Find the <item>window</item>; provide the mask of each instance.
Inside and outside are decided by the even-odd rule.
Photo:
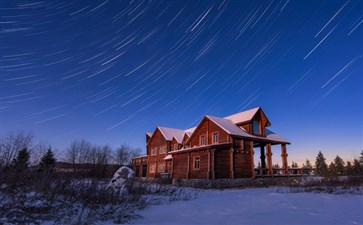
[[[165,164],[163,163],[159,165],[158,172],[165,172]]]
[[[197,156],[193,158],[193,169],[195,170],[199,170],[200,168],[200,158],[201,157]]]
[[[161,146],[160,148],[160,152],[161,154],[166,152],[166,147],[165,146]]]
[[[155,147],[153,147],[151,153],[151,155],[156,155],[157,148]]]
[[[174,146],[174,150],[178,150],[179,148],[177,143],[175,143]]]
[[[219,141],[218,132],[214,132],[216,133],[213,133],[213,143],[218,143]]]
[[[205,145],[206,144],[205,135],[201,135],[200,138],[200,145]]]
[[[155,173],[156,165],[154,164],[150,164],[149,171],[151,173]]]
[[[253,125],[253,134],[257,134],[260,135],[261,133],[260,126],[260,122],[256,120],[253,120],[252,127]]]

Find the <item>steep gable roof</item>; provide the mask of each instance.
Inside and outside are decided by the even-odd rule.
[[[230,120],[235,124],[236,124],[252,120],[255,115],[258,111],[258,110],[262,108],[259,107],[248,110],[225,117],[223,118],[226,119]]]
[[[239,136],[252,138],[256,136],[254,136],[249,134],[245,131],[234,124],[231,120],[217,117],[211,116],[205,116],[209,119],[225,131],[229,134]]]
[[[172,141],[173,137],[180,143],[181,143],[185,131],[183,130],[172,128],[162,127],[158,127],[158,128],[167,141]]]

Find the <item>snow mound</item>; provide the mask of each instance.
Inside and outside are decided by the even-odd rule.
[[[122,166],[116,171],[108,185],[109,188],[111,188],[116,191],[119,191],[123,193],[125,192],[129,192],[132,187],[133,187],[135,175],[134,171],[128,167],[124,166]]]

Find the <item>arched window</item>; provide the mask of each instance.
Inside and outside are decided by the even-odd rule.
[[[253,120],[252,124],[253,128],[253,134],[256,134],[261,135],[261,131],[260,122],[261,121]]]

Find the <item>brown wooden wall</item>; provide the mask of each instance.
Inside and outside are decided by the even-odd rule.
[[[191,147],[200,145],[200,136],[202,135],[206,135],[206,143],[207,145],[212,144],[213,136],[213,132],[218,132],[219,143],[224,143],[229,142],[229,136],[226,132],[213,122],[208,119],[209,118],[204,118],[200,124],[198,126],[191,137],[191,139],[187,143],[191,143]]]
[[[217,149],[214,154],[215,154],[215,177],[216,179],[221,178],[230,178],[230,148],[226,149]]]
[[[190,152],[190,158],[189,177],[191,179],[208,179],[208,150],[201,150],[203,151]],[[201,157],[200,158],[200,166],[199,170],[194,170],[193,158],[197,156]]]
[[[246,178],[251,177],[251,156],[250,154],[252,153],[249,141],[245,140],[243,140],[243,146],[241,146],[241,140],[243,139],[235,139],[234,142],[234,158],[233,156],[234,162],[234,177],[237,178]]]
[[[187,171],[188,157],[187,153],[184,153],[180,154],[174,154],[173,157],[173,178],[178,179],[186,179],[187,177]]]

